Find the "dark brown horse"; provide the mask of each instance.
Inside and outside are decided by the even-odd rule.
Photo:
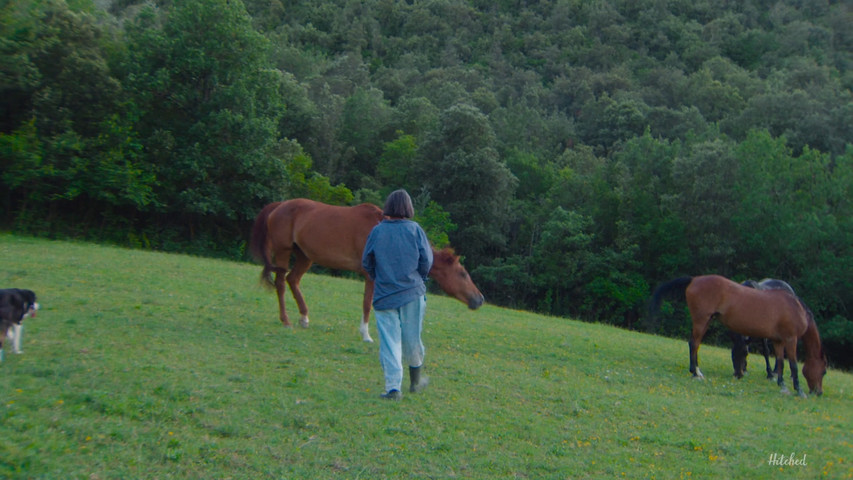
[[[807,380],[811,392],[822,395],[822,379],[826,372],[826,358],[823,352],[817,327],[809,311],[797,297],[784,290],[759,290],[744,286],[718,275],[708,275],[693,277],[682,277],[663,284],[656,289],[652,298],[652,314],[658,311],[663,296],[676,292],[684,295],[692,318],[692,334],[689,341],[690,355],[690,371],[696,378],[704,378],[698,366],[698,349],[711,321],[715,319],[734,332],[752,337],[767,338],[773,343],[776,356],[777,382],[784,392],[788,392],[783,381],[784,357],[788,358],[794,388],[800,395],[804,395],[799,385],[797,366],[797,340],[802,339],[806,352],[803,373]]]
[[[264,264],[261,278],[275,287],[278,298],[281,322],[286,326],[291,326],[285,308],[285,281],[289,286],[301,314],[300,326],[308,327],[308,309],[299,286],[302,277],[314,263],[333,269],[352,271],[362,274],[365,278],[362,322],[359,329],[364,341],[372,342],[368,329],[368,324],[374,287],[374,283],[362,268],[362,254],[369,232],[384,218],[381,209],[371,203],[350,207],[334,206],[302,198],[268,204],[255,218],[250,245],[251,253]],[[469,308],[476,309],[483,304],[484,298],[451,249],[434,250],[434,260],[430,275],[447,294],[467,304]]]

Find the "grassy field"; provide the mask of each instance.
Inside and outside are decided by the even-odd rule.
[[[689,377],[687,343],[613,328],[486,306],[472,313],[460,302],[435,295],[429,296],[425,338],[430,388],[396,403],[379,400],[382,384],[377,345],[361,343],[357,331],[362,283],[311,274],[302,282],[313,320],[309,330],[281,328],[273,293],[258,284],[259,266],[190,257],[0,235],[0,287],[33,288],[43,306],[37,318],[27,320],[22,355],[7,354],[0,368],[0,478],[85,479],[188,479],[460,478],[469,479],[536,478],[853,478],[853,376],[831,369],[824,381],[824,397],[804,399],[781,395],[775,385],[761,377],[758,357],[752,359],[754,371],[743,380],[733,380],[728,352],[706,346],[699,353],[706,382]],[[805,465],[769,465],[772,455],[805,459]]]

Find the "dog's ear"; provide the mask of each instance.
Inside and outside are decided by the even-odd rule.
[[[36,303],[36,294],[32,290],[24,289],[16,289],[16,292],[20,298],[24,306],[28,304],[32,304]]]
[[[31,290],[22,290],[22,293],[26,299],[25,306],[32,306],[36,305],[37,301],[35,292]]]

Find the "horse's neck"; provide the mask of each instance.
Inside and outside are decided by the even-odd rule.
[[[810,357],[819,357],[822,353],[821,341],[816,324],[813,318],[809,318],[807,328],[802,338],[803,343],[806,348],[806,355]]]

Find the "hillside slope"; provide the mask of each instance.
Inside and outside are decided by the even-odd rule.
[[[43,307],[37,318],[27,320],[23,355],[8,354],[0,369],[0,478],[629,478],[767,478],[781,472],[783,478],[853,478],[850,456],[853,425],[853,375],[830,370],[823,397],[803,399],[783,395],[755,369],[744,380],[733,380],[727,351],[703,346],[699,356],[707,381],[693,381],[687,371],[687,345],[683,342],[596,325],[487,306],[472,312],[453,299],[430,295],[426,325],[427,366],[432,382],[427,391],[392,404],[378,399],[382,384],[377,345],[361,343],[357,331],[362,284],[351,280],[308,274],[303,284],[311,312],[311,328],[288,330],[278,324],[274,294],[258,285],[258,266],[191,257],[0,235],[0,285],[36,289]],[[806,465],[769,465],[772,456],[792,456]]]

